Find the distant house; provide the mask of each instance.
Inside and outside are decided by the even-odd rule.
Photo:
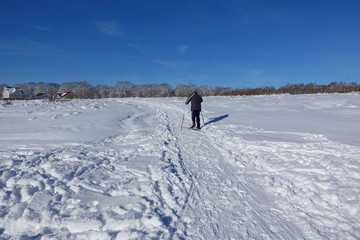
[[[50,99],[50,94],[41,92],[39,93],[38,93],[32,98],[35,99]]]
[[[3,100],[9,100],[20,99],[24,99],[25,96],[23,91],[18,87],[4,87],[3,89],[2,96]]]
[[[65,91],[67,92],[59,93],[57,94],[57,98],[60,99],[72,99],[76,96],[71,92],[69,91]]]

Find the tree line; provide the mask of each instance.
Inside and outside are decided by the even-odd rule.
[[[360,92],[360,84],[354,82],[350,83],[340,82],[333,82],[327,85],[319,85],[314,83],[302,84],[289,84],[279,88],[271,87],[234,89],[232,88],[217,87],[203,86],[199,87],[195,85],[179,85],[173,89],[169,84],[154,84],[136,85],[126,81],[119,83],[113,87],[102,85],[93,86],[86,82],[69,82],[61,84],[51,83],[34,83],[18,84],[12,87],[20,87],[24,94],[24,99],[32,99],[40,93],[44,93],[51,100],[55,100],[58,93],[67,92],[72,92],[76,98],[85,99],[112,98],[143,97],[185,97],[192,93],[195,89],[204,96],[228,96],[251,95],[289,94],[305,94],[328,93],[337,93]],[[6,86],[2,84],[0,89]],[[2,90],[0,93],[2,96]]]

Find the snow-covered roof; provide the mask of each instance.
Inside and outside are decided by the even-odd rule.
[[[58,92],[58,96],[63,97],[70,95],[73,95],[73,93],[69,91],[65,91],[67,92],[59,93]]]
[[[22,89],[19,87],[5,87],[8,92],[11,93],[16,93],[14,92],[19,91],[23,93]]]

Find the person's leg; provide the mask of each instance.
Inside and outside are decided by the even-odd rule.
[[[196,112],[194,109],[192,112],[192,118],[193,126],[192,124],[191,128],[195,127],[195,124]]]
[[[200,112],[198,109],[196,112],[196,118],[197,128],[200,128]]]

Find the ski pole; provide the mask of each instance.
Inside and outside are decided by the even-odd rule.
[[[204,119],[202,111],[201,110],[201,114],[203,122],[203,126],[205,126]]]
[[[183,113],[183,116],[181,126],[181,130],[182,130],[184,119],[185,113]]]

